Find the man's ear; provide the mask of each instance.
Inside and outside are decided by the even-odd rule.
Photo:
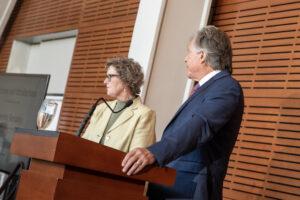
[[[206,53],[203,51],[202,50],[199,54],[201,63],[205,63],[205,61]]]

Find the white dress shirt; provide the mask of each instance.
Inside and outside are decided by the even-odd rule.
[[[222,70],[215,70],[211,72],[204,76],[199,82],[200,87],[210,79],[221,71]]]

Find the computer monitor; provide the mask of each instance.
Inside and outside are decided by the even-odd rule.
[[[36,129],[36,122],[37,114],[46,95],[48,84],[51,75],[30,74],[2,73],[0,73],[0,170],[6,172],[12,171],[19,161],[23,161],[27,168],[29,163],[29,158],[21,156],[10,154],[10,148],[13,135],[16,127],[30,129]]]

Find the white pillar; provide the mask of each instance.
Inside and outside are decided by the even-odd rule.
[[[132,39],[129,52],[129,56],[139,62],[143,68],[144,73],[145,77],[145,82],[141,91],[141,97],[143,101],[146,93],[152,65],[154,53],[155,52],[157,40],[160,28],[166,2],[166,0],[141,0],[140,3],[134,28],[133,33]]]

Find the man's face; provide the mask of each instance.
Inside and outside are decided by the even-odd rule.
[[[199,81],[206,75],[212,71],[213,71],[211,67],[205,64],[205,53],[203,52],[197,53],[194,47],[194,38],[189,45],[188,48],[188,53],[185,58],[184,60],[187,65],[187,77],[195,81]]]

